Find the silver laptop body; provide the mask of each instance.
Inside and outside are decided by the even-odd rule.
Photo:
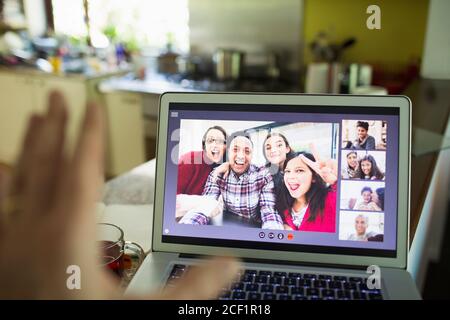
[[[376,286],[383,299],[420,299],[420,295],[412,278],[406,270],[409,244],[410,148],[411,113],[411,102],[406,96],[311,95],[295,94],[177,93],[164,93],[160,99],[156,175],[152,243],[152,249],[129,285],[126,294],[153,293],[163,287],[172,275],[174,267],[194,265],[207,255],[231,255],[241,258],[243,262],[243,272],[255,273],[254,278],[261,270],[270,276],[281,275],[286,286],[288,276],[298,274],[300,280],[305,274],[313,281],[324,280],[328,282],[315,298],[325,298],[321,293],[331,289],[337,293],[331,298],[338,299],[337,289],[330,288],[332,280],[343,278],[363,278],[364,284],[371,275],[379,276]],[[183,134],[200,122],[188,122],[203,120],[209,122],[205,127],[214,125],[215,121],[227,125],[231,120],[229,128],[242,127],[246,121],[256,137],[256,130],[280,130],[295,136],[296,132],[303,132],[306,138],[308,131],[290,130],[294,124],[301,128],[319,128],[318,123],[332,123],[331,129],[334,149],[330,153],[338,163],[339,178],[337,182],[336,231],[330,234],[298,231],[273,231],[275,237],[268,239],[269,229],[239,229],[253,235],[258,231],[266,233],[264,238],[227,239],[220,234],[222,229],[208,225],[201,226],[187,225],[178,226],[172,204],[176,201],[176,178],[176,161],[182,152]],[[379,149],[369,151],[356,148],[359,159],[370,153],[377,159],[384,157],[384,167],[385,179],[378,181],[345,180],[341,175],[344,164],[344,155],[350,153],[354,126],[357,120],[369,123]],[[359,199],[359,191],[364,183],[386,190],[382,212],[368,211],[347,208],[347,192]],[[355,241],[355,236],[349,235],[356,226],[356,216],[368,214],[375,228],[382,235],[374,241]],[[231,286],[231,297],[250,298],[250,293],[235,295]],[[217,237],[208,233],[211,228],[217,230]],[[346,297],[351,299],[360,297],[359,292]],[[366,291],[363,298],[369,298],[370,291]],[[259,292],[262,300],[267,292]],[[277,295],[275,282],[272,294]],[[290,232],[292,241],[286,240]],[[322,237],[315,242],[315,235]],[[184,124],[184,129],[175,133]],[[277,239],[278,232],[284,235]],[[344,146],[344,135],[348,144]],[[325,124],[322,130],[329,130]],[[255,149],[262,149],[259,144]]]

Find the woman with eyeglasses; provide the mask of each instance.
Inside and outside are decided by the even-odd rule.
[[[207,129],[202,139],[202,151],[192,151],[185,154],[180,157],[178,167],[178,175],[177,194],[198,195],[202,195],[203,189],[209,174],[216,167],[225,161],[226,157],[226,147],[227,133],[221,126],[214,126]]]

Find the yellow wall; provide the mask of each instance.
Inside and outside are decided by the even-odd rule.
[[[411,60],[422,56],[428,9],[429,0],[305,0],[304,7],[305,63],[311,62],[313,58],[308,46],[315,37],[319,31],[326,31],[332,35],[334,40],[340,42],[352,35],[357,38],[357,43],[346,51],[342,60],[346,62],[364,62],[377,63],[393,67],[403,65]],[[366,26],[366,21],[369,16],[365,11],[370,4],[375,4],[381,7],[381,30],[369,30]]]

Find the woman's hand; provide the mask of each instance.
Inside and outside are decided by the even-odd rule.
[[[99,199],[103,180],[104,126],[103,114],[98,106],[91,104],[87,107],[80,134],[73,156],[69,156],[66,152],[65,130],[68,116],[66,102],[60,93],[51,93],[48,110],[45,115],[35,115],[31,118],[17,165],[14,177],[6,197],[0,198],[0,273],[0,298],[39,299],[69,299],[73,298],[96,299],[122,298],[117,281],[101,264],[96,232],[95,202]],[[223,258],[214,260],[201,267],[196,268],[173,290],[160,295],[136,297],[138,298],[199,299],[215,298],[223,286],[231,280],[238,269],[238,263],[233,259]],[[68,274],[68,267],[76,264],[80,269],[81,289],[70,290],[67,286]],[[218,268],[224,272],[217,273]]]
[[[309,160],[306,156],[302,155],[300,156],[302,160],[320,176],[327,184],[332,185],[336,183],[338,176],[337,161],[333,159],[326,160],[328,161],[323,161],[317,151],[314,145],[310,145],[311,152],[315,159],[315,161]]]
[[[230,166],[229,162],[224,162],[213,170],[213,174],[216,179],[218,176],[222,176],[223,179],[226,179],[228,176],[230,170]]]

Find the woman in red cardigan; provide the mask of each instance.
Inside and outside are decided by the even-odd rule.
[[[185,154],[180,157],[178,167],[178,173],[177,194],[197,195],[201,195],[205,184],[209,174],[215,167],[224,162],[226,158],[225,154],[226,148],[227,133],[221,126],[214,126],[207,129],[202,139],[202,151],[192,151]]]
[[[277,204],[278,210],[282,215],[285,225],[285,229],[289,230],[319,232],[327,232],[332,233],[336,232],[336,192],[337,168],[335,160],[321,161],[314,151],[314,155],[309,153],[301,152],[287,156],[284,168],[284,183],[277,195]]]

